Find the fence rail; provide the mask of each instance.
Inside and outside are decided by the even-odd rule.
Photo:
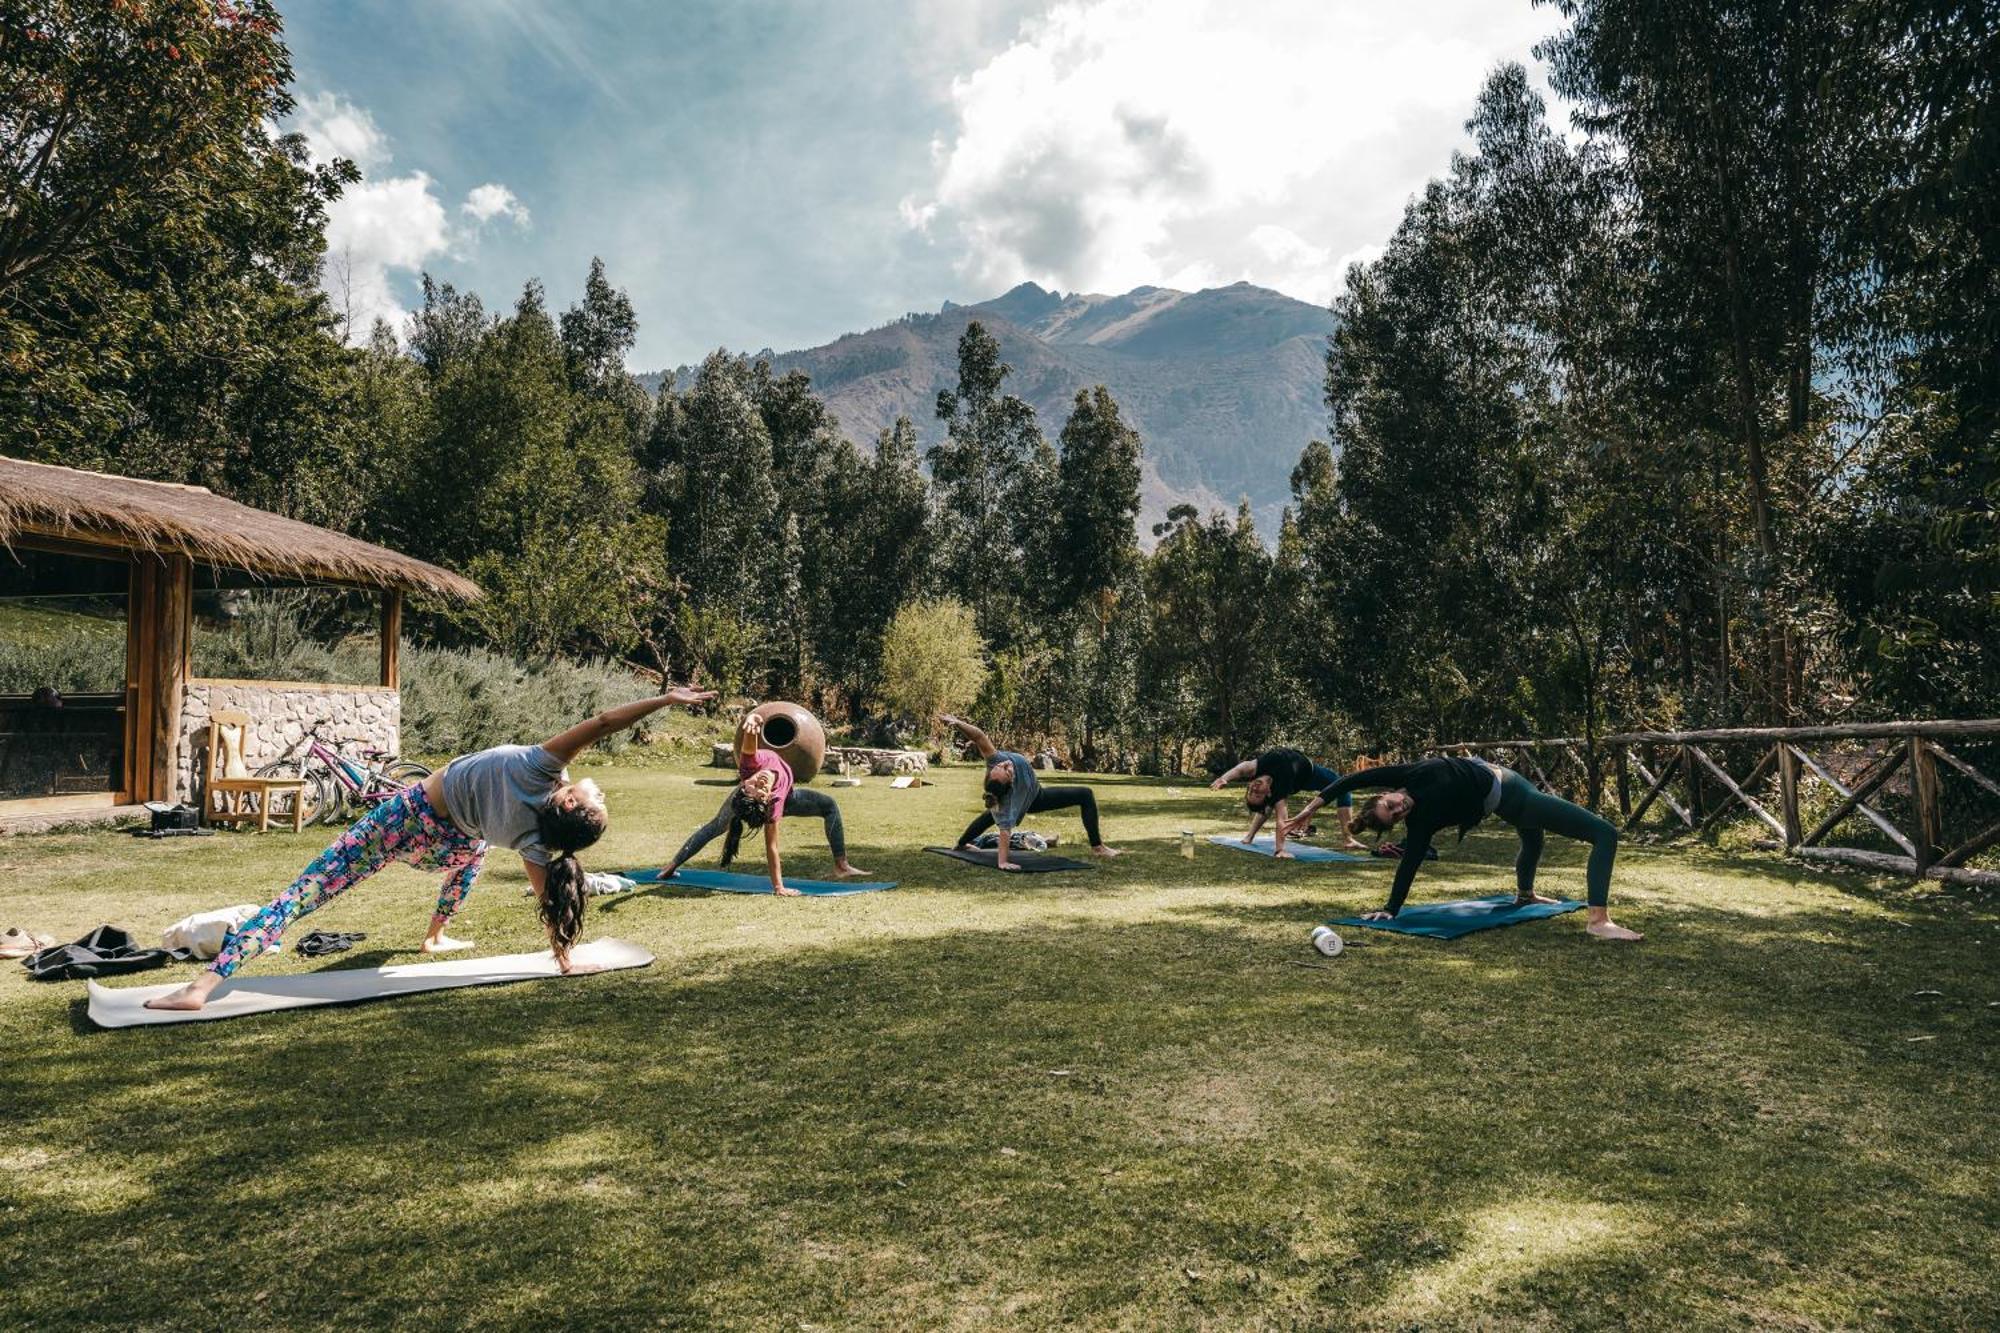
[[[1601,804],[1607,767],[1625,829],[1636,829],[1658,805],[1676,833],[1699,834],[1739,809],[1770,828],[1774,845],[1807,861],[1842,864],[1906,876],[2000,888],[2000,873],[1968,867],[1966,862],[2000,842],[2000,819],[1983,825],[1953,841],[1946,836],[1942,791],[1946,771],[1989,797],[2000,798],[2000,784],[1944,744],[2000,740],[2000,719],[1915,721],[1818,726],[1622,732],[1596,736],[1463,742],[1439,747],[1439,752],[1503,760],[1545,786],[1594,807]],[[1858,814],[1902,853],[1827,844],[1830,834]],[[1897,777],[1908,807],[1901,825],[1885,811],[1883,796]],[[1846,773],[1834,749],[1859,746]],[[1832,800],[1823,811],[1809,811],[1802,794]],[[1731,772],[1755,756],[1740,778]]]

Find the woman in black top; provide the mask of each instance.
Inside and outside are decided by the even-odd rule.
[[[1600,939],[1635,942],[1643,936],[1611,921],[1608,911],[1608,887],[1618,840],[1617,829],[1596,814],[1535,788],[1514,771],[1473,758],[1439,757],[1408,764],[1364,769],[1328,785],[1292,822],[1299,827],[1323,804],[1358,788],[1386,788],[1356,811],[1356,822],[1385,833],[1399,821],[1407,823],[1407,835],[1386,908],[1363,915],[1366,920],[1387,920],[1397,915],[1436,832],[1456,826],[1461,837],[1488,814],[1495,814],[1518,830],[1521,845],[1517,858],[1517,902],[1552,902],[1534,892],[1535,877],[1547,830],[1592,844],[1587,870],[1589,933]]]
[[[1253,818],[1241,842],[1251,846],[1266,819],[1273,817],[1274,857],[1292,859],[1293,854],[1286,849],[1286,840],[1291,831],[1285,801],[1299,791],[1322,789],[1339,780],[1339,773],[1313,762],[1302,750],[1280,746],[1237,764],[1217,777],[1211,784],[1211,790],[1221,790],[1234,781],[1248,781],[1244,800]],[[1338,798],[1346,850],[1366,850],[1353,835],[1351,813],[1352,797],[1344,795]]]

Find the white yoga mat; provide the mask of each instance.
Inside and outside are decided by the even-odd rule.
[[[88,981],[88,1015],[95,1024],[107,1028],[217,1020],[287,1009],[382,999],[426,991],[504,983],[562,976],[551,952],[544,952],[397,965],[373,969],[342,969],[290,975],[238,975],[223,983],[200,1011],[155,1010],[144,1007],[148,999],[173,992],[185,983],[111,988]],[[580,945],[572,951],[572,960],[610,970],[645,967],[655,960],[650,952],[625,940],[606,938]]]

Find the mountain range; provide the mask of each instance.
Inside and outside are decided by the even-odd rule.
[[[1005,388],[1033,405],[1052,443],[1066,421],[1077,390],[1106,384],[1144,441],[1142,534],[1176,502],[1231,509],[1247,496],[1266,540],[1275,540],[1279,513],[1289,497],[1289,474],[1306,442],[1326,435],[1323,389],[1326,340],[1334,325],[1329,311],[1247,283],[1193,292],[1143,286],[1121,295],[1055,292],[1026,282],[999,297],[973,305],[946,304],[937,314],[913,314],[883,326],[800,351],[759,353],[778,371],[804,370],[849,437],[864,445],[899,415],[908,415],[928,445],[944,433],[935,416],[936,396],[956,382],[956,345],[969,323],[979,321],[995,336],[1011,372]],[[640,377],[652,389],[658,374]]]

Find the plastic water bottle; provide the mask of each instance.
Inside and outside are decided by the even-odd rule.
[[[1183,829],[1180,833],[1180,854],[1183,858],[1191,860],[1195,858],[1195,842],[1193,830]]]
[[[1344,950],[1344,942],[1340,936],[1328,926],[1321,925],[1314,928],[1310,939],[1314,948],[1324,956],[1333,957],[1337,956]]]

